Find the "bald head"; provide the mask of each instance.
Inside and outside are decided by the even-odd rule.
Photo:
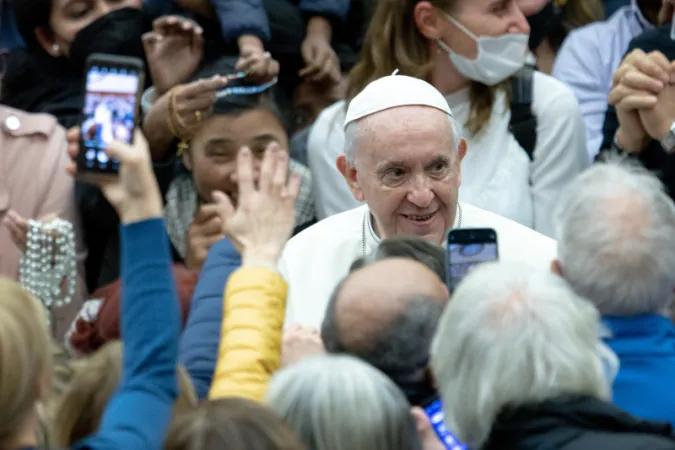
[[[448,300],[448,290],[436,274],[422,263],[405,258],[392,258],[376,262],[352,273],[340,286],[334,300],[334,315],[337,328],[344,332],[339,332],[342,347],[357,349],[371,344],[379,334],[393,323],[413,299],[421,297],[436,300],[442,307]]]

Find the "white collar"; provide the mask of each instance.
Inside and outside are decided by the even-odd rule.
[[[373,218],[370,210],[366,208],[365,211],[365,216],[363,220],[361,242],[362,246],[361,250],[363,254],[360,256],[364,256],[374,250],[379,244],[381,240],[374,230],[373,223]],[[461,228],[463,220],[463,211],[460,201],[457,204],[457,212],[455,216],[455,222],[452,228]]]

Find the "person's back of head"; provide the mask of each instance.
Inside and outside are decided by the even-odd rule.
[[[625,161],[611,160],[592,167],[576,178],[562,195],[555,213],[556,235],[558,242],[558,269],[576,293],[590,300],[603,315],[626,316],[665,313],[670,304],[675,283],[675,241],[671,238],[675,225],[675,206],[658,179],[645,169]]]
[[[408,258],[422,263],[439,276],[442,282],[446,283],[447,274],[446,267],[446,253],[442,246],[432,243],[418,236],[402,235],[384,239],[380,242],[376,249],[365,256],[357,259],[350,267],[349,272],[350,273],[374,262],[390,258]]]
[[[26,434],[36,436],[38,431],[25,429],[36,421],[35,412],[37,403],[49,388],[51,365],[51,351],[46,312],[39,302],[14,282],[0,278],[0,448],[31,446],[36,442],[19,442]]]
[[[486,441],[500,413],[528,404],[535,404],[564,395],[579,395],[607,399],[610,394],[610,387],[603,374],[603,362],[596,349],[599,331],[599,315],[590,303],[573,293],[560,277],[522,265],[498,263],[486,263],[472,271],[456,290],[442,317],[432,347],[432,367],[443,402],[446,425],[460,441],[472,448],[480,448]]]
[[[104,413],[109,401],[117,389],[122,377],[123,365],[123,347],[119,341],[110,341],[90,356],[71,362],[72,372],[66,388],[54,398],[53,404],[48,414],[51,419],[52,444],[58,448],[69,448],[78,441],[97,431]],[[179,390],[179,396],[176,402],[176,411],[192,408],[196,402],[196,396],[190,379],[184,369],[179,366],[178,370]]]
[[[413,406],[420,406],[434,396],[435,391],[428,375],[430,345],[439,319],[442,313],[444,305],[436,299],[423,296],[413,296],[405,301],[404,305],[393,314],[384,313],[390,316],[386,321],[371,329],[368,339],[361,339],[357,342],[343,336],[363,333],[343,325],[335,313],[335,301],[330,302],[321,330],[321,337],[327,352],[333,354],[344,353],[357,357],[383,372],[399,387]]]
[[[296,432],[309,450],[370,450],[374,449],[401,450],[416,450],[422,448],[410,410],[410,406],[398,388],[380,371],[357,359],[347,356],[321,356],[304,360],[277,373],[272,380],[267,396],[267,402]]]
[[[228,398],[206,402],[191,410],[180,413],[175,417],[165,441],[165,450],[206,450],[226,448],[230,450],[304,450],[305,448],[291,429],[271,410],[250,400],[238,398]]]

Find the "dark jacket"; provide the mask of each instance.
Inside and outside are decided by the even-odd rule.
[[[665,152],[658,141],[652,140],[646,149],[634,157],[648,169],[656,174],[664,184],[671,197],[675,198],[675,154],[669,154]],[[636,49],[640,49],[647,53],[657,50],[663,53],[668,60],[675,60],[675,42],[670,39],[671,24],[648,31],[634,38],[629,45],[627,54]],[[611,151],[614,136],[619,126],[615,108],[610,105],[606,112],[603,128],[603,142],[598,158],[600,160]]]
[[[569,396],[547,401],[536,406],[519,408],[508,414],[502,414],[494,426],[488,441],[481,450],[668,450],[675,449],[675,437],[670,424],[658,422],[650,422],[635,418],[617,407],[608,403],[591,397],[581,396]]]

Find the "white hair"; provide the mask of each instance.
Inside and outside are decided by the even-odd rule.
[[[376,449],[399,450],[422,450],[408,402],[396,385],[377,369],[353,357],[332,355],[309,358],[280,371],[273,377],[267,395],[267,402],[295,431],[309,450],[371,450]]]
[[[563,395],[588,395],[603,399],[609,398],[610,386],[604,377],[603,362],[595,350],[599,332],[599,314],[592,304],[576,295],[560,277],[543,270],[536,271],[524,264],[486,263],[472,271],[454,293],[441,318],[432,346],[432,367],[443,402],[446,426],[469,448],[479,448],[485,443],[499,414],[510,408],[540,402]]]
[[[369,120],[373,116],[366,116],[364,118],[351,122],[346,126],[345,131],[344,153],[348,162],[353,165],[356,157],[356,152],[357,144],[362,128],[360,125]],[[452,116],[447,116],[449,121],[452,141],[456,151],[458,151],[463,134],[456,120]]]
[[[623,160],[612,159],[603,164],[594,165],[575,179],[563,194],[554,215],[559,258],[562,268],[563,276],[577,293],[594,303],[601,314],[627,316],[648,313],[664,313],[670,304],[675,284],[675,240],[672,235],[675,228],[675,204],[665,192],[659,180],[644,168]]]

